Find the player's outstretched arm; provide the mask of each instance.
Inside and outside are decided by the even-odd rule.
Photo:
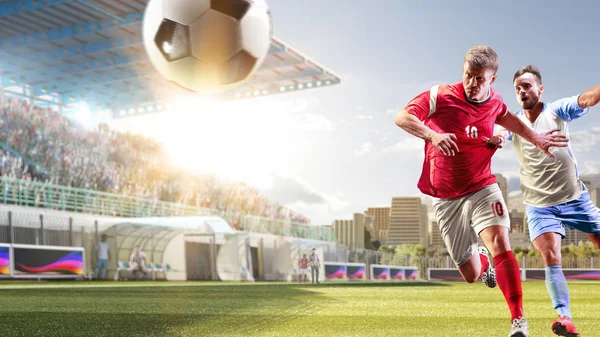
[[[434,147],[440,151],[443,155],[452,156],[456,155],[459,151],[456,141],[457,139],[455,134],[438,134],[422,123],[416,116],[409,114],[406,110],[402,110],[395,118],[395,124],[407,132],[426,141],[431,142]]]
[[[595,87],[594,87],[587,90],[580,95],[578,99],[578,103],[580,107],[584,109],[587,108],[594,106],[600,102],[600,85]]]
[[[544,152],[545,154],[554,159],[554,156],[549,151],[549,147],[567,147],[568,140],[566,136],[556,133],[560,129],[556,129],[541,133],[537,133],[527,126],[512,112],[508,111],[503,117],[497,119],[496,123],[502,126],[507,130],[520,136],[527,140]]]

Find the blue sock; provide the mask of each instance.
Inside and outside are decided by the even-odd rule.
[[[560,316],[565,316],[571,319],[569,290],[568,287],[567,282],[560,265],[556,265],[554,266],[549,266],[545,268],[546,286],[552,301],[554,308]]]

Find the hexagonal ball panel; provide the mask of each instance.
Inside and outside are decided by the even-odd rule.
[[[164,18],[164,2],[154,0],[149,2],[145,12],[143,23],[143,39],[146,52],[153,65],[160,74],[166,78],[170,78],[169,63],[155,43],[156,34]]]
[[[186,89],[191,90],[196,92],[209,91],[217,89],[220,83],[219,67],[217,66],[203,62],[193,57],[189,57],[182,60],[179,60],[170,64],[170,68],[173,80],[173,82]]]
[[[247,79],[254,69],[257,64],[257,58],[254,57],[247,52],[243,50],[235,55],[229,60],[221,65],[220,71],[221,77],[221,84],[225,85],[234,83],[242,81]]]
[[[210,7],[210,0],[163,0],[165,3],[165,11],[164,16],[166,18],[184,25],[189,25],[203,15]],[[151,0],[155,2],[159,0]]]
[[[175,61],[187,57],[191,55],[191,50],[189,33],[189,29],[188,27],[164,18],[158,29],[154,41],[158,49],[168,61]]]
[[[240,22],[240,28],[242,43],[242,49],[247,51],[252,55],[260,59],[264,58],[267,54],[271,43],[272,27],[272,22],[270,13],[268,8],[254,5]]]
[[[240,48],[239,26],[237,21],[233,18],[213,10],[209,10],[201,17],[197,20],[193,22],[190,28],[192,47],[192,52],[195,57],[202,61],[218,65],[231,58]]]
[[[242,19],[252,5],[252,0],[211,0],[210,8],[238,20]]]

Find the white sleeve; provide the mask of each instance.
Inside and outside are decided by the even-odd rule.
[[[439,85],[434,85],[430,90],[430,107],[428,117],[432,115],[436,110],[437,101],[437,97],[439,88]]]

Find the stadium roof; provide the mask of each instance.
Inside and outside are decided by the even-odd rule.
[[[40,105],[56,105],[64,109],[76,107],[79,102],[86,102],[92,110],[110,110],[115,117],[162,110],[161,97],[192,94],[162,78],[154,68],[146,55],[142,40],[142,22],[147,0],[2,0],[0,6],[0,87],[4,92],[30,98]],[[278,39],[273,37],[268,55],[260,69],[246,83],[221,95],[220,99],[240,99],[314,88],[341,83],[340,77]]]

